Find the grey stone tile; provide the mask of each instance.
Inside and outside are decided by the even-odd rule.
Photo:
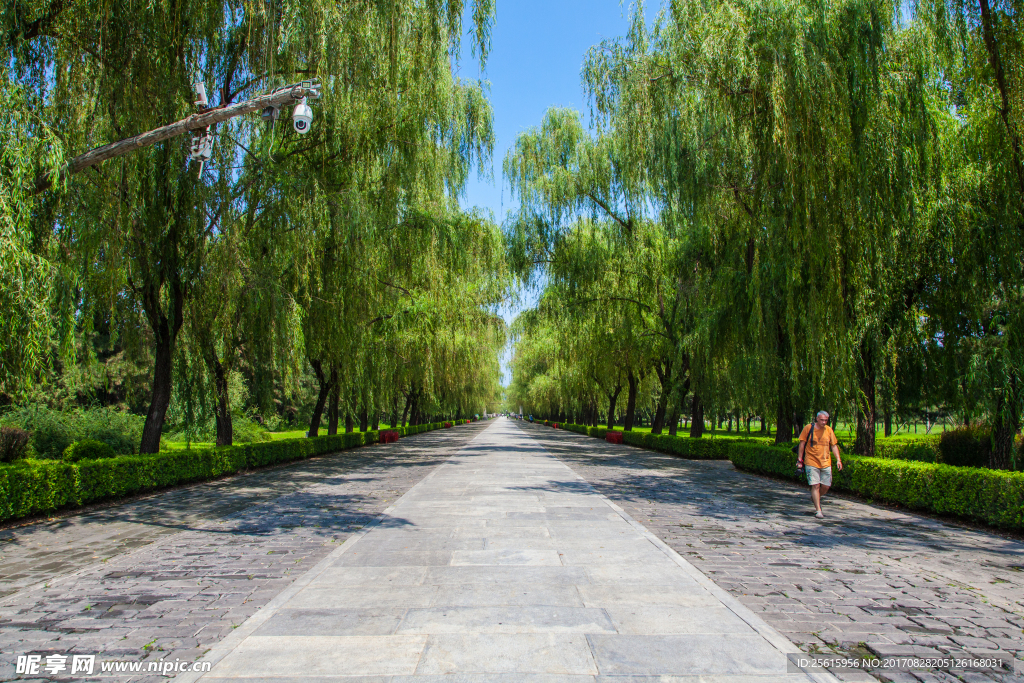
[[[414,673],[426,643],[426,636],[390,636],[250,636],[212,668],[212,677],[260,677],[291,676],[299,672],[310,678],[321,676],[384,676]]]
[[[480,634],[436,635],[430,637],[416,671],[417,674],[477,673],[482,674],[507,673],[527,674],[592,675],[598,673],[586,637],[578,634],[547,634]]]
[[[615,633],[616,629],[605,610],[574,607],[555,606],[475,607],[439,607],[427,609],[410,609],[395,632],[401,634],[425,633],[430,634],[476,633]]]
[[[588,635],[601,675],[625,674],[670,675],[718,674],[786,674],[786,657],[757,635],[732,635],[728,637],[717,635],[592,635]]]
[[[278,610],[253,633],[257,636],[342,636],[387,635],[393,634],[407,612],[406,608],[384,608],[377,607],[368,609],[292,609],[286,608]]]

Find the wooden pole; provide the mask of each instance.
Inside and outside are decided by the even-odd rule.
[[[271,106],[279,107],[304,97],[319,97],[319,89],[307,83],[300,83],[284,87],[267,94],[242,102],[198,113],[168,125],[115,142],[95,148],[75,157],[58,172],[60,178],[75,174],[105,161],[183,134],[190,131],[204,129],[212,125]],[[35,194],[41,193],[53,186],[54,174],[40,174],[35,181]]]

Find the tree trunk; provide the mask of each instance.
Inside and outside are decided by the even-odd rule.
[[[787,371],[783,370],[780,374],[778,380],[778,402],[777,406],[775,444],[787,444],[791,443],[795,420],[792,402],[791,385]]]
[[[876,395],[875,387],[876,377],[874,358],[870,343],[866,340],[861,343],[860,356],[860,362],[858,366],[858,392],[857,431],[854,452],[858,455],[873,457],[875,453],[875,435],[877,418]]]
[[[608,394],[609,404],[608,412],[607,429],[611,430],[614,429],[615,423],[615,416],[617,399],[622,389],[622,385],[618,384],[614,390]]]
[[[354,430],[354,422],[351,410],[347,406],[345,416],[345,433],[352,433]]]
[[[218,357],[212,338],[204,337],[199,340],[200,349],[203,359],[208,371],[213,378],[216,402],[214,406],[216,430],[216,446],[231,446],[233,441],[233,429],[228,390],[228,371]]]
[[[395,393],[392,398],[392,402],[390,420],[390,426],[393,430],[399,426],[398,401],[398,395],[399,394]]]
[[[372,432],[373,431],[379,431],[380,421],[380,409],[375,408],[373,412],[372,424],[370,428]]]
[[[322,416],[325,404],[333,387],[333,383],[323,374],[321,362],[318,359],[309,361],[317,378],[319,385],[319,390],[318,395],[311,418],[309,432],[310,437],[317,437]]]
[[[364,432],[368,431],[369,425],[369,419],[367,407],[366,408],[365,403],[361,409],[359,416],[360,426],[360,432]]]
[[[676,436],[680,419],[680,409],[676,402],[673,402],[669,413],[668,424],[668,432],[670,436]]]
[[[704,431],[704,407],[698,395],[694,393],[691,403],[691,423],[689,433],[690,438],[702,438]]]
[[[339,420],[340,387],[337,381],[337,371],[332,369],[331,377],[332,385],[332,389],[330,395],[328,413],[328,435],[337,435]]]
[[[233,427],[228,395],[228,377],[223,365],[214,356],[213,361],[215,370],[214,379],[216,398],[215,412],[216,432],[216,446],[231,446],[233,442]]]
[[[159,453],[162,427],[170,401],[172,385],[172,368],[173,342],[164,324],[164,329],[157,339],[155,346],[154,370],[150,405],[144,425],[140,446],[140,453]]]
[[[627,378],[628,388],[626,413],[624,421],[624,431],[632,431],[635,416],[637,392],[638,381],[631,368],[627,373]]]
[[[401,422],[401,426],[404,427],[408,425],[408,418],[412,400],[412,391],[410,388],[410,392],[406,395],[406,399],[402,414]]]
[[[1007,386],[1000,392],[993,418],[989,468],[994,469],[1010,469],[1014,465],[1015,457],[1014,448],[1016,435],[1020,429],[1021,419],[1018,409],[1018,385],[1016,377],[1011,376]],[[1021,463],[1016,463],[1019,470]]]
[[[664,370],[656,364],[655,369],[657,373],[661,387],[661,392],[651,427],[651,434],[661,434],[664,426],[669,397],[672,390],[672,364],[668,361],[664,366]]]

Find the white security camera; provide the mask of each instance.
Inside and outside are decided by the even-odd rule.
[[[295,107],[292,116],[294,129],[297,133],[304,134],[309,132],[312,121],[312,111],[306,102],[306,98],[303,96]]]

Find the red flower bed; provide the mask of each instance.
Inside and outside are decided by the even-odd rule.
[[[380,443],[391,443],[396,442],[399,438],[399,432],[392,430],[387,430],[379,432],[379,439]]]
[[[610,443],[617,444],[623,444],[623,433],[615,431],[608,431],[606,434],[605,440]]]
[[[446,422],[448,421],[444,422],[444,428],[450,428],[454,426],[452,422]]]

